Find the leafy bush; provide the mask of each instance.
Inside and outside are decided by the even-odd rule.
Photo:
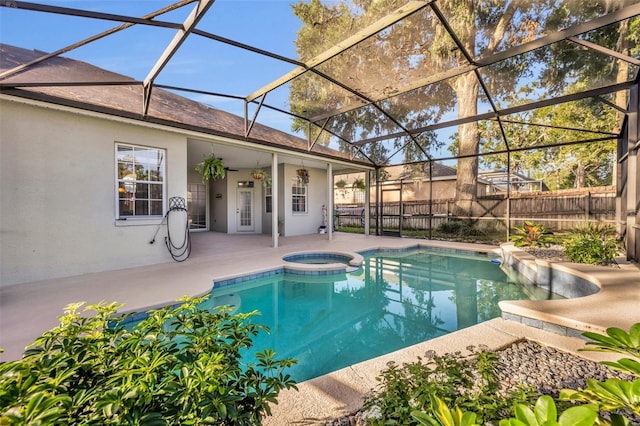
[[[615,227],[608,224],[587,222],[587,223],[577,226],[571,230],[571,234],[575,236],[581,236],[599,238],[605,239],[603,238],[615,237],[616,233]]]
[[[597,413],[591,406],[575,406],[567,409],[559,415],[555,402],[549,395],[544,395],[539,397],[533,409],[523,404],[517,404],[514,408],[514,418],[500,420],[499,426],[587,426],[595,425]]]
[[[607,413],[607,417],[621,425],[629,424],[629,418],[634,415],[633,424],[637,424],[640,419],[640,323],[635,323],[628,332],[616,327],[607,328],[606,335],[590,332],[586,332],[582,334],[592,341],[587,342],[588,350],[619,353],[631,356],[632,358],[625,357],[615,362],[604,361],[602,363],[635,377],[633,381],[624,380],[619,378],[610,378],[603,382],[592,379],[588,380],[586,388],[578,391],[567,389],[560,392],[560,399],[590,404],[598,411]],[[600,421],[606,421],[602,415]]]
[[[129,329],[123,324],[126,318],[114,319],[117,311],[122,305],[113,303],[87,306],[84,311],[95,311],[95,316],[82,316],[78,311],[82,303],[68,305],[58,327],[42,334],[26,351],[22,360],[0,363],[0,424],[37,425],[79,424],[86,425],[256,425],[270,411],[268,403],[275,403],[279,390],[295,387],[295,382],[283,371],[294,363],[292,359],[276,360],[273,350],[258,352],[256,365],[242,363],[240,352],[251,347],[253,337],[267,328],[249,321],[256,313],[231,315],[225,307],[210,313],[197,307],[205,298],[185,298],[177,309],[167,307],[151,312],[148,317]]]
[[[379,412],[379,417],[368,420],[374,425],[398,424],[407,425],[420,424],[420,420],[413,415],[415,411],[430,412],[434,407],[434,395],[446,405],[458,407],[461,411],[476,413],[479,421],[497,420],[508,414],[514,404],[532,401],[533,389],[523,388],[511,393],[499,392],[499,380],[494,367],[497,355],[486,350],[476,351],[472,347],[474,358],[461,358],[459,353],[447,354],[439,356],[432,352],[427,353],[425,362],[420,357],[417,362],[400,365],[389,363],[387,368],[377,379],[382,382],[376,390],[365,398],[364,409]]]
[[[451,234],[464,237],[465,236],[483,236],[484,232],[476,227],[468,224],[463,221],[454,219],[443,222],[436,227],[436,231],[445,234]]]
[[[615,229],[610,226],[590,223],[573,229],[570,236],[563,244],[565,253],[570,261],[578,263],[597,264],[608,264],[613,263],[618,252],[618,244],[615,238]]]
[[[558,417],[557,407],[554,400],[550,396],[544,395],[539,397],[533,409],[524,404],[516,404],[513,409],[514,417],[500,420],[499,426],[590,426],[595,424],[597,414],[592,407],[581,406],[568,408]],[[423,425],[428,426],[480,426],[476,421],[476,414],[471,412],[463,412],[458,406],[452,410],[439,398],[433,397],[432,407],[433,417],[424,412],[414,411],[411,415]]]
[[[552,232],[544,228],[543,224],[535,224],[529,221],[525,221],[523,226],[513,226],[514,233],[510,235],[509,239],[513,242],[516,247],[548,247],[553,241]]]
[[[570,407],[559,413],[554,400],[548,395],[540,396],[532,409],[526,404],[517,401],[513,407],[512,417],[500,419],[499,426],[582,426],[605,425],[622,426],[640,423],[640,323],[635,323],[628,332],[615,327],[606,329],[606,335],[590,332],[583,333],[589,340],[586,350],[621,353],[634,358],[623,358],[616,362],[603,361],[603,364],[639,378],[630,382],[620,378],[610,378],[603,382],[592,379],[587,380],[587,388],[578,390],[564,389],[560,392],[559,400],[583,404]],[[480,407],[475,410],[467,408],[469,404],[453,401],[449,398],[440,398],[440,393],[436,392],[430,395],[430,404],[410,412],[413,419],[422,425],[433,426],[476,426],[477,412]],[[388,424],[408,424],[408,422],[396,422],[392,420]]]
[[[615,239],[603,239],[585,236],[573,236],[564,243],[564,251],[568,259],[573,262],[591,264],[610,264],[615,261],[615,257],[618,253],[618,246]]]

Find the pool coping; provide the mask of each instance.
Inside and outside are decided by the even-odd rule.
[[[540,259],[516,247],[511,243],[501,244],[504,262],[536,282],[540,287],[555,291],[559,280],[568,291],[570,299],[556,300],[535,300],[501,301],[499,305],[502,311],[502,318],[570,337],[579,337],[585,331],[604,333],[614,320],[617,327],[629,329],[634,323],[640,322],[640,315],[636,314],[640,301],[640,275],[637,267],[621,261],[619,266],[601,266]]]

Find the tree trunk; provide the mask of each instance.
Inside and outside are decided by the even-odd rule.
[[[621,54],[629,55],[629,21],[626,20],[619,23],[619,33],[617,49]],[[616,78],[616,83],[619,83],[627,81],[629,77],[629,63],[621,60],[617,60],[618,68]],[[627,91],[622,90],[615,93],[615,104],[624,110],[627,108]],[[618,178],[617,155],[614,153],[612,180],[612,185],[616,187]],[[617,123],[622,124],[625,114],[619,111],[617,114]],[[622,129],[617,125],[614,131],[618,132]]]
[[[458,125],[459,141],[459,156],[471,156],[466,158],[459,158],[457,170],[456,193],[456,215],[472,215],[472,206],[477,197],[477,187],[479,138],[478,123],[474,122]],[[453,85],[458,101],[459,118],[477,115],[477,102],[479,83],[474,73],[469,73],[458,78]]]
[[[583,162],[578,162],[576,166],[574,188],[578,189],[586,187],[585,186],[585,166]]]

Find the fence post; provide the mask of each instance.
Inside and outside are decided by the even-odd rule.
[[[587,192],[585,195],[585,204],[584,208],[585,216],[585,220],[588,224],[589,223],[590,217],[590,204],[591,196],[590,192]]]

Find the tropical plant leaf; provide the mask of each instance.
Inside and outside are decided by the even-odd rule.
[[[560,426],[593,426],[596,422],[598,416],[596,411],[588,407],[582,406],[576,407],[571,407],[562,413],[559,417],[558,422]]]

